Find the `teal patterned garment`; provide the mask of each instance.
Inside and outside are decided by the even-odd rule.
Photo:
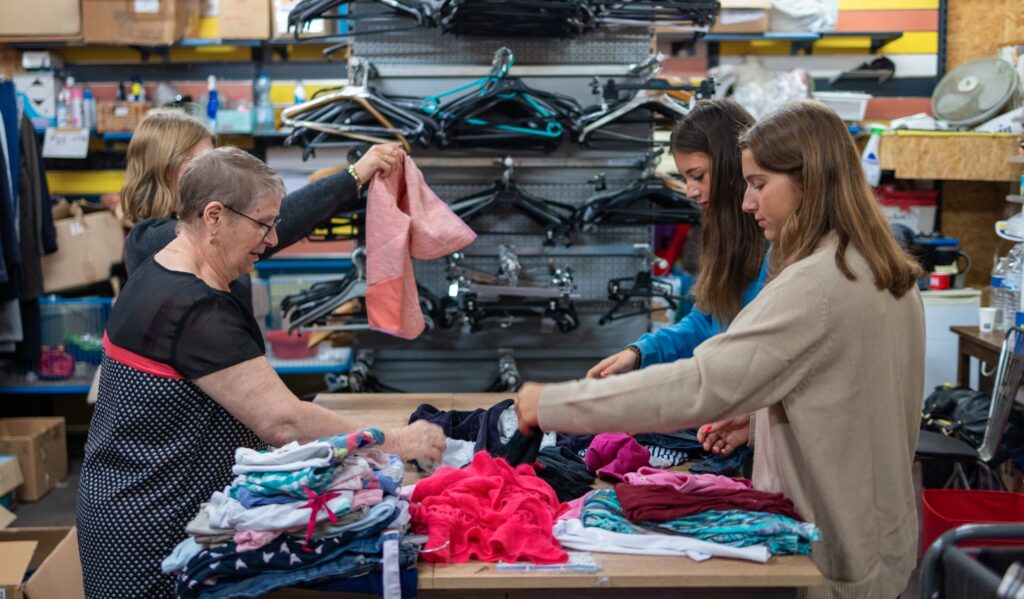
[[[239,476],[233,481],[228,493],[230,497],[237,499],[237,489],[243,487],[249,489],[252,493],[265,496],[286,495],[294,497],[298,500],[308,498],[303,488],[307,488],[319,494],[332,482],[335,470],[333,466],[321,468],[308,468],[297,471],[267,472],[248,474]]]
[[[236,477],[227,494],[234,499],[238,499],[238,488],[245,487],[255,494],[266,496],[285,495],[304,500],[308,498],[304,489],[307,488],[319,494],[332,483],[335,471],[334,465],[326,467],[308,468],[293,471],[259,472],[246,474]],[[367,428],[351,433],[344,433],[318,440],[330,444],[333,448],[332,464],[340,464],[352,451],[379,446],[384,443],[384,433],[376,428]]]
[[[766,545],[773,555],[808,555],[811,551],[811,543],[821,540],[820,531],[813,524],[799,522],[785,516],[767,513],[738,510],[709,511],[669,521],[632,523],[626,518],[613,489],[599,489],[590,494],[584,504],[581,521],[586,527],[594,527],[625,534],[640,534],[651,532],[680,535],[736,547],[745,547],[755,545]]]

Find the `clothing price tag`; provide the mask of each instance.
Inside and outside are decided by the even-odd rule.
[[[89,137],[89,130],[84,128],[80,129],[65,129],[47,128],[45,133],[42,156],[48,158],[62,158],[85,159],[88,153]]]
[[[134,0],[134,13],[160,13],[160,0]]]
[[[494,570],[507,572],[518,571],[570,572],[575,572],[590,573],[597,572],[599,568],[591,552],[568,551],[568,561],[563,564],[551,564],[511,563],[499,562]]]

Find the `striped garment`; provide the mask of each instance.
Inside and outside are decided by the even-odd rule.
[[[228,492],[229,497],[237,498],[239,488],[246,488],[253,493],[265,496],[287,495],[306,500],[306,488],[319,494],[332,483],[335,472],[335,465],[339,464],[349,455],[358,450],[378,447],[384,443],[384,433],[376,428],[367,428],[351,433],[344,433],[318,440],[329,443],[333,448],[332,465],[327,467],[312,467],[291,471],[256,472],[238,476],[234,479]]]
[[[584,502],[581,520],[586,527],[595,527],[624,534],[641,534],[653,531],[664,534],[675,534],[737,547],[767,545],[772,555],[810,555],[812,543],[821,540],[821,533],[813,524],[800,522],[784,516],[768,513],[737,510],[709,511],[664,522],[630,522],[624,514],[613,489],[599,489],[590,494]]]

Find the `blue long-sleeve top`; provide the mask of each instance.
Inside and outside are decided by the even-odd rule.
[[[641,336],[634,344],[641,352],[641,367],[670,362],[680,359],[692,357],[696,347],[706,340],[724,331],[728,327],[709,313],[694,308],[688,315],[675,324]],[[741,307],[745,306],[755,298],[763,287],[767,276],[768,262],[765,258],[757,278],[748,285],[741,298]]]

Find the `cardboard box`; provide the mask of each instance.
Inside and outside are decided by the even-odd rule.
[[[218,25],[218,37],[222,39],[244,39],[265,40],[270,38],[271,26],[270,0],[219,0],[217,19]]]
[[[0,455],[0,496],[4,496],[18,488],[22,484],[24,480],[17,457],[13,455]]]
[[[36,501],[48,493],[60,481],[66,479],[68,471],[65,426],[64,417],[39,417],[37,418],[8,418],[0,419],[0,452],[16,455],[24,478],[22,486],[18,489],[17,496],[20,501]]]
[[[110,276],[110,266],[121,263],[123,255],[124,232],[115,215],[108,210],[83,203],[69,204],[65,202],[56,206],[53,211],[59,249],[55,253],[43,256],[42,264],[44,287],[46,293],[75,288],[107,280]]]
[[[56,101],[64,82],[52,71],[33,71],[22,73],[16,73],[13,78],[18,97],[20,98],[26,114],[30,119],[35,127],[43,128],[56,126]]]
[[[168,45],[188,37],[195,37],[198,31],[200,9],[199,0],[83,0],[83,38],[85,43],[153,45]]]
[[[769,31],[769,16],[772,6],[771,0],[720,0],[721,9],[715,25],[711,28],[710,33],[763,33]]]
[[[0,42],[56,41],[81,39],[82,20],[79,0],[4,0],[0,5],[1,16],[0,21]]]
[[[74,527],[46,527],[42,528],[11,528],[0,531],[0,596],[9,599],[37,598],[84,599],[84,585],[78,549],[77,532]],[[35,570],[29,579],[23,583],[25,572]]]
[[[295,38],[295,31],[288,31],[288,14],[301,0],[272,0],[272,10],[273,38]],[[298,38],[305,38],[332,35],[337,31],[337,20],[317,19],[310,23],[309,28],[299,32]]]

